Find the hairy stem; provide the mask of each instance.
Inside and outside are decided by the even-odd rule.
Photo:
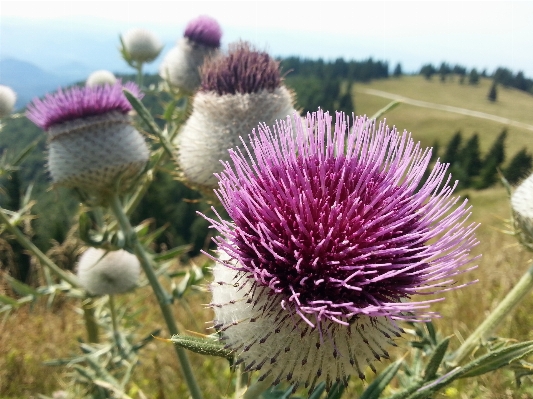
[[[159,281],[155,272],[150,258],[142,245],[139,241],[135,232],[127,216],[117,195],[113,196],[111,203],[112,210],[115,215],[122,230],[139,260],[151,286],[157,298],[158,303],[170,334],[173,335],[180,334],[170,305],[171,298]],[[190,392],[193,399],[201,399],[202,395],[196,381],[186,352],[184,349],[174,345],[182,371]]]

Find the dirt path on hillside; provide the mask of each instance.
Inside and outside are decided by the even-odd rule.
[[[533,125],[531,125],[516,121],[506,118],[482,112],[451,106],[417,100],[412,99],[399,95],[379,90],[360,88],[355,91],[372,95],[399,101],[403,103],[425,108],[426,108],[444,111],[490,120],[511,126],[513,126],[533,131]]]

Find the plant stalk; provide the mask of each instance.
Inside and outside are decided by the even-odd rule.
[[[464,342],[454,354],[449,364],[453,367],[461,363],[483,339],[486,339],[498,326],[502,322],[506,316],[510,314],[514,308],[530,291],[533,287],[533,264],[527,271],[519,281],[499,304],[468,338]]]
[[[170,304],[172,299],[160,283],[154,270],[150,258],[139,240],[127,216],[117,195],[114,195],[111,201],[112,210],[116,217],[120,226],[138,258],[152,288],[156,296],[162,313],[168,328],[170,335],[180,334]],[[193,399],[202,399],[202,395],[195,378],[186,352],[183,348],[173,345],[176,351],[182,370],[185,379]]]
[[[87,330],[88,340],[89,343],[99,343],[98,325],[96,320],[94,311],[95,305],[93,298],[85,298],[82,302],[82,306],[85,324],[86,330]]]

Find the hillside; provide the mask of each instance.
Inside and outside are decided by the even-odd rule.
[[[414,138],[429,146],[437,140],[444,146],[455,132],[460,130],[466,138],[477,132],[480,136],[480,150],[485,153],[503,128],[508,128],[507,150],[506,155],[508,159],[525,146],[531,154],[533,150],[533,96],[522,91],[498,86],[498,99],[493,104],[486,99],[492,80],[483,77],[478,85],[459,84],[458,80],[441,82],[435,77],[429,81],[420,76],[401,76],[403,77],[378,80],[367,83],[356,82],[353,87],[354,101],[357,113],[371,115],[392,100],[379,95],[369,93],[369,91],[376,90],[401,96],[411,99],[446,106],[456,107],[483,113],[529,125],[530,128],[521,127],[486,119],[443,110],[422,107],[404,103],[386,114],[388,125],[395,125],[401,130],[405,129],[413,133]]]

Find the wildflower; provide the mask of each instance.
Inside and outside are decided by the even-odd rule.
[[[123,293],[136,287],[140,274],[140,264],[136,256],[124,250],[120,250],[108,252],[102,249],[92,248],[88,248],[82,255],[79,260],[77,274],[81,285],[90,293],[94,295],[102,295]]]
[[[285,118],[294,112],[294,101],[292,93],[282,84],[278,62],[271,58],[268,53],[255,50],[247,43],[238,43],[231,46],[227,55],[211,59],[202,66],[202,81],[200,90],[193,99],[193,110],[177,139],[178,151],[178,163],[185,177],[190,182],[201,187],[214,188],[218,185],[214,173],[221,172],[223,167],[220,161],[226,161],[230,159],[227,150],[240,144],[240,136],[246,137],[257,124],[264,120],[267,124],[273,124],[276,120]]]
[[[12,113],[16,102],[16,94],[9,86],[0,85],[0,118],[8,116]]]
[[[427,309],[435,299],[410,299],[414,294],[436,294],[454,288],[454,276],[463,272],[472,259],[469,252],[477,242],[473,233],[476,226],[466,224],[468,213],[465,201],[458,205],[446,175],[448,165],[437,163],[419,189],[432,152],[414,143],[407,131],[401,134],[381,123],[377,129],[374,122],[358,117],[349,128],[343,114],[338,114],[333,132],[329,114],[318,111],[301,122],[295,115],[295,134],[290,123],[280,122],[273,135],[265,124],[252,134],[246,150],[230,150],[231,162],[225,162],[216,193],[232,221],[208,219],[220,234],[215,240],[220,254],[213,272],[211,305],[215,312],[214,325],[223,340],[249,371],[261,370],[260,380],[270,377],[275,385],[285,379],[296,386],[303,384],[311,390],[323,379],[329,387],[335,381],[345,381],[352,373],[364,379],[364,369],[377,359],[390,358],[387,349],[401,333],[399,321],[426,321],[436,315]]]
[[[519,238],[520,240],[528,249],[533,250],[533,173],[521,183],[512,194],[511,198],[511,202]]]
[[[104,200],[111,193],[120,192],[128,189],[132,180],[142,171],[149,157],[149,152],[143,136],[131,125],[131,117],[127,114],[132,109],[122,91],[123,87],[127,88],[136,95],[141,96],[138,88],[135,84],[117,82],[116,84],[90,87],[75,87],[47,95],[43,100],[37,99],[29,105],[27,115],[30,120],[48,133],[49,141],[48,166],[53,180],[55,184],[78,189],[90,194],[98,200]]]
[[[109,71],[105,70],[97,70],[90,74],[86,81],[86,86],[93,87],[91,86],[103,85],[107,84],[112,85],[116,83],[117,79],[113,73]]]
[[[222,34],[220,26],[216,20],[207,16],[201,16],[189,22],[185,30],[183,38],[166,55],[160,67],[160,76],[172,86],[187,91],[191,92],[197,89],[200,84],[200,76],[199,69],[206,59],[216,54],[220,46],[220,41]]]
[[[124,47],[123,50],[127,59],[140,63],[148,63],[153,61],[160,53],[163,47],[159,39],[150,31],[143,29],[135,28],[137,29],[132,29],[126,32],[122,38],[122,42]]]

